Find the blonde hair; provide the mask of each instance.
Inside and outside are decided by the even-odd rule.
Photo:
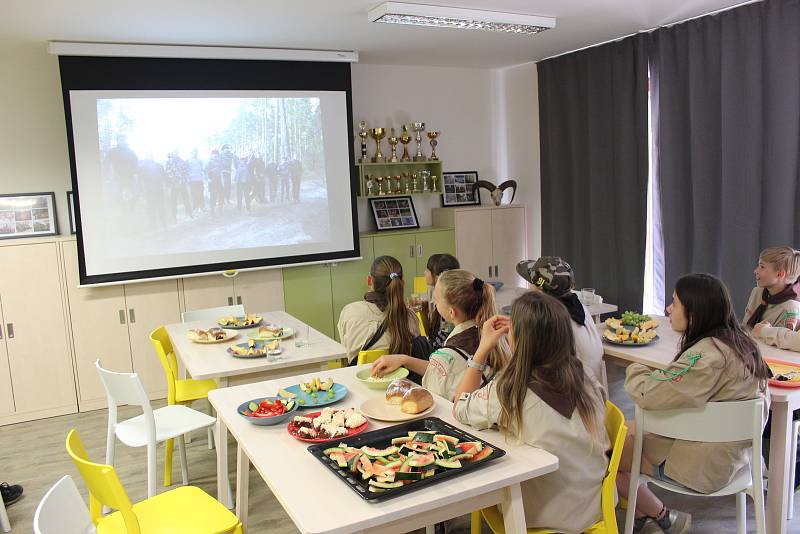
[[[497,394],[501,408],[497,424],[506,436],[516,434],[521,440],[523,424],[523,406],[529,387],[538,384],[545,388],[558,392],[574,400],[577,411],[586,429],[595,443],[600,443],[604,432],[603,417],[596,393],[590,386],[590,382],[576,353],[571,320],[566,308],[559,300],[542,292],[527,292],[515,300],[512,306],[511,316],[514,339],[514,350],[508,364],[497,380]]]
[[[469,271],[458,269],[446,271],[439,275],[437,283],[443,296],[447,303],[461,311],[468,320],[470,319],[475,321],[479,331],[485,321],[497,314],[497,310],[494,287],[482,281]],[[491,351],[487,358],[487,364],[496,372],[502,370],[506,365],[510,351],[507,342],[504,337],[496,348]]]
[[[779,246],[777,247],[770,247],[762,251],[759,256],[759,260],[771,265],[777,270],[785,270],[787,281],[794,282],[800,275],[800,251],[788,246]]]
[[[394,354],[410,354],[413,340],[413,335],[409,327],[409,312],[404,299],[404,283],[402,266],[398,260],[390,256],[379,256],[373,261],[370,272],[373,282],[373,290],[386,298],[385,314],[386,330],[390,337],[390,352]]]

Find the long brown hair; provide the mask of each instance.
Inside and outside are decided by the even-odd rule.
[[[426,267],[431,273],[437,282],[439,277],[443,273],[450,270],[460,269],[459,260],[450,254],[444,253],[442,254],[434,254],[429,257]],[[430,335],[435,335],[441,327],[442,319],[434,305],[430,315]]]
[[[390,352],[394,354],[410,354],[413,340],[413,336],[409,328],[410,313],[405,303],[404,296],[404,283],[402,266],[398,260],[390,256],[379,256],[373,261],[370,272],[373,282],[373,291],[384,298],[383,306],[378,305],[385,313],[386,330],[390,337]]]
[[[573,400],[585,427],[596,442],[600,442],[604,419],[598,408],[598,400],[588,381],[582,365],[576,354],[570,316],[562,303],[543,292],[527,292],[515,300],[512,306],[511,315],[514,349],[511,359],[497,380],[497,393],[501,407],[498,425],[507,436],[516,433],[521,438],[523,423],[523,406],[529,387],[536,386],[559,393]]]
[[[673,361],[703,338],[711,337],[727,346],[743,363],[746,373],[758,379],[762,390],[766,387],[769,371],[767,364],[763,360],[757,344],[745,331],[736,318],[728,289],[722,281],[710,274],[695,273],[682,276],[676,283],[675,292],[685,310],[687,326],[681,337],[679,351]]]
[[[467,319],[471,319],[475,321],[479,330],[486,320],[497,314],[494,288],[490,284],[485,283],[469,271],[458,269],[446,271],[439,276],[437,283],[444,298],[449,304],[462,312]],[[496,372],[504,368],[508,360],[509,349],[505,337],[487,357],[487,364]]]

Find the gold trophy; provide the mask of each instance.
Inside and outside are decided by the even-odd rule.
[[[412,127],[416,134],[415,138],[417,145],[417,151],[413,159],[415,161],[427,161],[426,157],[423,153],[421,147],[422,143],[421,132],[425,130],[425,122],[412,122]]]
[[[367,163],[369,160],[367,156],[367,147],[366,140],[369,134],[367,130],[367,122],[362,120],[359,124],[360,129],[358,135],[361,140],[361,157],[359,160],[360,163]]]
[[[417,182],[417,173],[412,173],[412,181],[413,185],[412,192],[415,193],[418,191]]]
[[[432,148],[431,155],[429,159],[433,161],[437,161],[439,159],[435,152],[436,147],[438,143],[437,138],[440,134],[440,131],[427,131],[427,135],[430,140],[430,144]]]
[[[438,192],[437,187],[437,181],[438,179],[437,175],[433,175],[431,176],[432,184],[432,192]]]
[[[391,127],[391,134],[387,140],[391,147],[391,156],[388,162],[398,162],[399,160],[396,153],[396,149],[399,139],[395,134],[395,129]]]
[[[401,184],[401,178],[400,174],[395,176],[396,184],[395,192],[396,194],[400,194],[402,193]]]
[[[376,144],[376,150],[375,154],[370,160],[374,163],[383,163],[385,159],[381,151],[380,143],[383,138],[386,134],[385,128],[371,128],[370,133],[371,137],[375,140]]]
[[[383,176],[377,176],[376,179],[379,188],[378,193],[379,196],[384,196],[385,194],[383,190],[382,185],[384,178]]]
[[[400,161],[412,161],[408,151],[408,145],[411,140],[411,137],[407,130],[407,126],[404,124],[402,127],[402,132],[399,138],[400,141],[403,145],[403,153]]]

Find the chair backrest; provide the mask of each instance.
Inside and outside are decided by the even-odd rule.
[[[151,409],[150,401],[136,373],[110,371],[102,367],[99,359],[95,361],[95,365],[107,394],[110,408],[112,401],[114,405],[126,404],[143,407],[146,411]]]
[[[34,515],[33,524],[35,534],[87,534],[96,532],[87,507],[70,475],[65,475],[50,488],[39,503]]]
[[[150,339],[165,373],[168,388],[168,404],[174,404],[176,397],[176,382],[178,378],[178,369],[177,360],[168,334],[165,327],[162,326],[157,328],[150,333]]]
[[[233,305],[187,311],[182,313],[182,322],[190,322],[203,320],[207,320],[216,322],[221,317],[233,316],[240,317],[245,315],[244,305],[239,304],[237,305]]]
[[[602,483],[601,498],[601,506],[607,533],[618,533],[615,509],[616,505],[616,480],[623,447],[628,430],[623,413],[611,401],[606,401],[605,426],[612,448],[612,452],[607,471]]]
[[[422,294],[426,294],[428,289],[427,283],[425,277],[420,277],[418,276],[413,278],[413,293]]]
[[[423,315],[421,311],[416,311],[416,316],[418,320],[419,325],[420,333],[423,336],[427,336],[424,320]]]
[[[371,349],[373,350],[359,351],[358,356],[357,364],[360,365],[374,362],[380,357],[389,353],[389,349]]]
[[[91,520],[96,524],[101,517],[103,506],[118,510],[122,515],[128,534],[140,534],[138,521],[133,511],[131,502],[112,465],[98,464],[90,461],[76,430],[72,429],[68,434],[66,441],[66,449],[72,460],[85,482],[90,494],[90,505],[89,509]]]
[[[753,440],[754,434],[761,435],[763,411],[763,400],[759,398],[750,400],[738,401],[708,402],[703,408],[692,408],[648,411],[636,406],[636,423],[637,429],[666,437],[688,441],[714,443]]]

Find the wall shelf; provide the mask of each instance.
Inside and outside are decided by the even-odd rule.
[[[411,195],[440,195],[442,190],[442,176],[443,162],[439,160],[429,160],[425,161],[411,161],[403,162],[361,163],[357,164],[359,172],[359,197],[368,197],[372,198],[384,196]],[[422,191],[423,184],[420,178],[417,182],[418,190],[405,193],[406,181],[411,182],[411,174],[425,171],[429,172],[431,177],[428,183],[430,189],[435,182],[437,191]],[[392,192],[384,195],[377,195],[378,185],[374,179],[379,176],[392,176]],[[401,193],[393,192],[396,185],[395,176],[402,175],[406,172],[407,178],[402,178]],[[366,183],[368,178],[372,178],[374,183],[372,195],[368,195]],[[386,188],[386,181],[383,186]]]

